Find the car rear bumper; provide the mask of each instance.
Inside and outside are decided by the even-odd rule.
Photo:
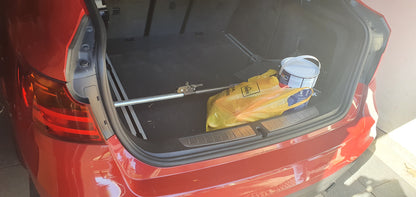
[[[354,161],[366,150],[375,138],[373,130],[377,116],[371,96],[367,97],[368,87],[359,83],[351,107],[347,115],[340,121],[305,135],[265,147],[250,151],[195,163],[171,167],[155,167],[139,161],[126,150],[115,136],[108,140],[111,152],[130,190],[140,196],[167,195],[173,194],[207,196],[222,195],[236,196],[257,195],[265,196],[270,195],[284,196],[303,189],[328,177]]]
[[[25,154],[24,158],[35,184],[41,195],[46,196],[148,196],[177,194],[182,195],[215,196],[213,195],[230,196],[284,196],[316,188],[311,186],[325,179],[329,183],[341,173],[369,147],[375,137],[371,132],[374,128],[376,116],[372,95],[367,97],[368,87],[360,84],[357,89],[351,109],[341,121],[303,136],[254,150],[200,162],[171,167],[155,167],[142,162],[133,157],[121,144],[115,135],[108,140],[108,145],[90,145],[65,142],[48,137],[33,130],[36,150],[31,152],[33,158],[28,158],[27,154],[32,150],[22,150]]]

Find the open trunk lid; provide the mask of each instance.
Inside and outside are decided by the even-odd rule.
[[[157,166],[174,166],[244,152],[301,136],[339,121],[349,112],[358,83],[368,84],[372,77],[386,45],[389,32],[386,24],[382,17],[375,14],[354,1],[247,1],[243,0],[227,1],[135,1],[108,1],[106,7],[98,11],[92,2],[87,1],[91,19],[97,33],[95,34],[99,93],[104,103],[104,108],[94,107],[95,114],[105,114],[109,120],[106,124],[111,126],[111,130],[130,153],[143,162]],[[185,82],[203,83],[205,88],[216,88],[245,81],[245,77],[265,72],[269,68],[277,65],[272,61],[261,65],[253,63],[253,58],[259,58],[275,60],[305,54],[313,54],[322,62],[322,69],[315,87],[318,95],[310,100],[308,107],[265,120],[261,120],[242,125],[209,132],[205,132],[206,108],[207,99],[216,93],[187,96],[183,98],[143,104],[134,106],[116,107],[117,102],[131,98],[137,98],[172,93]],[[231,41],[226,35],[232,35],[241,45]]]

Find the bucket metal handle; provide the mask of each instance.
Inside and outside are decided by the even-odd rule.
[[[288,57],[282,60],[281,63],[281,67],[279,73],[279,75],[281,75],[283,70],[285,66],[286,64],[287,66],[287,62],[300,59],[311,59],[315,60],[318,64],[318,68],[320,73],[321,65],[321,64],[319,60],[315,57],[311,55],[300,55],[302,56],[292,57]]]

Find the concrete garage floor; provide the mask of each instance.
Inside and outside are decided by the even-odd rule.
[[[414,167],[416,163],[416,157],[392,139],[384,132],[378,129],[376,141],[369,148],[361,157],[357,159],[357,163],[337,181],[334,187],[329,189],[327,193],[326,193],[321,196],[352,196],[361,197],[374,196],[379,197],[416,196],[416,171]]]
[[[28,197],[29,195],[29,186],[28,175],[26,171],[19,161],[17,156],[12,135],[12,128],[9,120],[5,114],[1,114],[0,117],[0,180],[0,197],[13,197],[17,196]]]

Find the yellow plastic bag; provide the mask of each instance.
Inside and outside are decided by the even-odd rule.
[[[251,78],[246,82],[241,83],[235,86],[210,97],[207,104],[207,111],[206,132],[255,121],[280,115],[287,110],[297,107],[307,102],[311,98],[312,92],[312,88],[282,88],[279,86],[279,82],[276,76],[277,72],[276,70],[270,69],[266,73]],[[309,96],[289,106],[288,98],[306,89],[311,89]]]

